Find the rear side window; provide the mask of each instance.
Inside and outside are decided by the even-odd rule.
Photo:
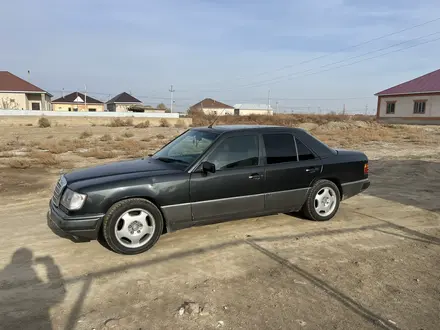
[[[295,145],[294,139],[291,134],[264,134],[263,137],[264,142],[266,151],[266,164],[275,164],[287,162],[297,161]]]
[[[298,139],[296,137],[296,142],[298,154],[299,161],[301,161],[315,159],[315,157],[313,153]]]

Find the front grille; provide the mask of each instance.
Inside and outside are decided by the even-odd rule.
[[[66,178],[65,180],[64,176],[61,176],[54,190],[52,200],[55,206],[59,206],[59,203],[63,192],[65,187],[66,187],[67,183]]]

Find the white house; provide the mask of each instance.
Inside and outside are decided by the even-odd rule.
[[[218,101],[214,100],[210,98],[205,98],[205,99],[197,103],[190,107],[191,110],[201,111],[209,115],[233,115],[234,113],[234,109],[233,107]]]
[[[270,105],[264,104],[235,104],[234,107],[234,114],[236,115],[245,116],[254,114],[255,115],[273,115],[273,109]]]
[[[413,124],[440,124],[440,69],[400,84],[377,93],[374,95],[378,96],[377,111],[376,117],[379,122]]]
[[[51,111],[51,99],[52,95],[46,91],[22,79],[7,71],[0,71],[0,109],[23,110],[40,110]]]

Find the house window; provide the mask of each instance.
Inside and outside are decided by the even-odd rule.
[[[91,112],[96,112],[96,109],[94,108],[89,108],[88,111]]]
[[[396,102],[394,101],[392,102],[387,102],[386,113],[387,114],[395,114],[395,106]]]
[[[427,101],[414,101],[414,114],[425,114],[426,102]]]
[[[72,111],[72,108],[70,107],[69,106],[68,111]],[[61,107],[60,108],[61,110]]]
[[[40,110],[40,103],[38,102],[32,102],[31,105],[32,110]]]

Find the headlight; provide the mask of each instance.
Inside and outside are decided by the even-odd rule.
[[[86,199],[86,195],[77,193],[67,188],[64,193],[61,200],[61,204],[69,210],[80,210],[83,205]]]

